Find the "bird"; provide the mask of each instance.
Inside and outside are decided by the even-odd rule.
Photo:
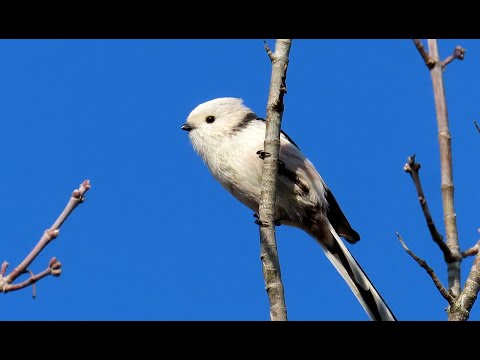
[[[360,240],[360,236],[352,227],[340,207],[332,192],[309,159],[303,154],[299,146],[281,129],[275,210],[276,223],[298,228],[306,232],[318,242],[327,257],[351,289],[371,319],[378,321],[397,321],[396,317],[359,264],[342,241],[341,237],[352,245]],[[232,97],[222,97],[213,99],[200,104],[191,111],[181,129],[188,132],[190,141],[197,154],[201,157],[215,179],[231,194],[258,215],[261,190],[263,154],[266,126],[266,121],[245,105],[243,99]]]

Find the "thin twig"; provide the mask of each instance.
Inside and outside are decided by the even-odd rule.
[[[411,257],[423,268],[424,268],[431,278],[437,288],[441,294],[447,301],[451,305],[454,303],[455,299],[447,290],[442,284],[432,268],[426,263],[426,261],[420,258],[413,253],[406,245],[401,235],[396,231],[396,235],[402,246]]]
[[[58,236],[60,227],[77,206],[85,200],[84,195],[91,187],[89,180],[85,180],[80,186],[79,189],[74,190],[70,199],[65,208],[50,228],[46,230],[37,244],[27,256],[11,273],[6,276],[0,273],[0,292],[5,292],[19,289],[29,285],[50,274],[58,276],[60,272],[55,269],[49,272],[47,270],[19,284],[13,285],[12,284],[20,275],[26,272],[26,270],[45,247],[54,239]],[[49,269],[53,266],[58,266],[59,262],[54,258],[50,262]],[[5,272],[8,265],[8,263],[4,262],[0,271]]]
[[[460,282],[461,276],[461,270],[460,266],[461,258],[458,240],[458,234],[456,220],[456,214],[454,206],[454,188],[452,162],[452,155],[451,136],[449,128],[448,114],[446,100],[443,77],[443,66],[439,61],[439,53],[436,39],[428,39],[429,53],[432,58],[436,61],[436,64],[430,71],[432,81],[437,119],[439,148],[440,148],[441,172],[441,187],[445,229],[446,243],[450,250],[451,254],[455,261],[447,262],[447,268],[450,293],[455,297],[460,296],[461,286]]]
[[[34,281],[31,286],[32,286],[32,296],[35,300],[36,296],[36,285]],[[27,273],[29,273],[31,277],[35,277],[35,275],[32,271],[27,269],[26,272]]]
[[[271,62],[273,63],[274,59],[275,59],[275,55],[274,55],[269,47],[267,42],[266,41],[265,39],[264,42],[264,47],[266,51],[268,56],[269,56]]]
[[[456,46],[453,52],[453,54],[449,55],[442,63],[444,71],[445,70],[446,66],[456,59],[461,60],[463,60],[464,59],[466,50],[460,46]]]
[[[6,261],[5,260],[2,264],[0,271],[0,277],[3,277],[4,276],[9,265],[10,264]]]
[[[51,227],[50,230],[59,229],[64,222],[73,211],[79,204],[83,203],[85,199],[84,194],[90,189],[91,185],[89,180],[85,180],[80,186],[79,189],[75,189],[72,193],[72,195],[67,205],[63,211]]]
[[[419,202],[421,206],[425,219],[433,241],[438,245],[442,252],[444,256],[445,261],[448,262],[454,261],[450,250],[444,241],[442,235],[438,231],[434,223],[433,219],[429,210],[428,204],[425,196],[423,190],[420,179],[419,172],[422,164],[415,162],[415,155],[411,155],[413,156],[408,157],[407,162],[404,167],[405,172],[409,173],[412,179],[417,192]]]
[[[43,235],[37,244],[22,262],[19,266],[18,266],[7,276],[5,278],[7,283],[13,283],[16,279],[19,276],[25,272],[27,268],[40,253],[51,241],[57,237],[59,233],[59,229],[53,230],[45,230]]]
[[[425,63],[426,66],[430,69],[431,69],[435,66],[436,62],[428,53],[424,47],[420,39],[412,39],[419,53],[423,59]]]
[[[5,293],[22,289],[30,285],[34,284],[41,279],[45,277],[50,275],[58,277],[61,273],[61,264],[59,261],[55,261],[54,263],[35,276],[32,272],[28,271],[31,275],[28,279],[20,283],[16,284],[12,284],[6,283],[0,291],[2,291]],[[35,291],[32,297],[36,297]],[[49,262],[52,263],[52,261]]]
[[[461,254],[462,258],[466,258],[467,257],[476,255],[479,252],[480,248],[480,241],[473,246],[465,251],[464,250]]]
[[[480,133],[480,127],[477,122],[478,121],[474,120],[474,124],[478,132]]]
[[[270,52],[267,44],[265,47],[272,64],[272,72],[269,97],[267,107],[267,116],[264,148],[260,152],[264,160],[262,171],[261,194],[257,223],[259,224],[262,268],[267,292],[270,304],[270,316],[271,320],[287,321],[287,311],[285,303],[284,288],[282,281],[275,234],[275,206],[281,123],[283,112],[283,98],[286,92],[286,76],[288,65],[288,60],[291,44],[291,39],[276,39],[275,55]]]

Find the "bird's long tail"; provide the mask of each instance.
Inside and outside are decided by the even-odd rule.
[[[312,234],[320,244],[326,255],[348,284],[351,289],[372,320],[383,321],[396,321],[395,316],[381,296],[375,288],[364,271],[346,247],[330,223],[327,221],[329,229],[331,234]],[[330,239],[325,239],[325,237],[330,237]]]

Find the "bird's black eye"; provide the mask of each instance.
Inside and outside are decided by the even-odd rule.
[[[211,115],[206,117],[206,122],[209,123],[213,123],[215,121],[215,117]]]

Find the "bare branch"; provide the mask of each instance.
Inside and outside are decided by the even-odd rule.
[[[12,285],[12,284],[20,275],[25,273],[30,265],[45,247],[54,239],[58,236],[60,227],[77,206],[85,200],[84,195],[90,188],[89,180],[85,180],[80,186],[79,189],[74,190],[70,199],[65,208],[53,224],[50,229],[46,230],[37,244],[22,262],[7,276],[3,276],[9,263],[4,262],[0,271],[0,292],[6,292],[20,289],[36,282],[47,275],[52,275],[59,276],[61,264],[54,258],[50,261],[49,268],[43,272],[34,276],[20,284]]]
[[[444,241],[442,235],[438,231],[431,216],[426,198],[424,194],[420,179],[419,172],[421,164],[415,162],[415,155],[411,155],[413,156],[408,157],[407,162],[404,167],[405,172],[409,173],[412,179],[416,189],[419,201],[429,230],[433,241],[438,245],[442,252],[444,256],[445,261],[450,262],[455,261],[451,254],[450,250]]]
[[[478,252],[480,248],[480,241],[476,243],[477,244],[473,246],[465,251],[464,250],[461,254],[462,258],[464,258],[478,254]]]
[[[10,264],[6,261],[5,260],[2,264],[0,271],[0,277],[3,277],[4,276],[9,265]]]
[[[35,282],[31,284],[32,288],[32,296],[35,300],[36,296],[36,284]],[[31,277],[35,277],[35,274],[31,271],[27,269],[26,272],[30,274]]]
[[[426,66],[430,69],[431,69],[435,66],[436,62],[428,53],[424,47],[420,39],[412,39],[419,53],[423,59],[425,63]]]
[[[446,66],[456,59],[461,60],[463,60],[464,59],[466,50],[460,46],[456,46],[452,55],[448,56],[442,63],[444,71],[446,67]]]
[[[480,133],[480,127],[477,122],[478,121],[474,120],[474,124],[478,132]]]
[[[79,204],[83,203],[85,199],[84,195],[91,187],[89,180],[86,180],[80,184],[79,189],[75,189],[72,193],[72,195],[67,205],[63,211],[51,227],[50,230],[54,230],[59,229],[64,222],[73,211]]]
[[[268,45],[268,44],[264,39],[264,47],[266,51],[268,56],[269,56],[270,60],[273,64],[275,57],[275,56],[272,52]]]
[[[31,271],[27,270],[24,272],[31,274],[30,278],[22,282],[17,284],[13,284],[5,283],[0,290],[5,293],[22,289],[30,285],[34,285],[38,281],[43,278],[49,275],[56,276],[56,277],[60,276],[61,272],[61,263],[53,257],[50,261],[49,265],[45,270],[35,276]],[[33,298],[37,297],[34,289]]]
[[[430,55],[436,62],[435,66],[430,70],[434,94],[438,131],[438,138],[440,150],[441,168],[441,186],[446,239],[446,243],[450,250],[452,257],[457,261],[447,262],[448,272],[449,290],[455,298],[459,297],[461,289],[460,280],[461,276],[460,267],[461,258],[458,240],[458,235],[456,221],[456,215],[454,207],[454,189],[452,163],[451,135],[449,130],[448,115],[443,78],[443,65],[439,61],[439,55],[436,39],[428,39],[429,51]]]
[[[9,275],[5,277],[5,281],[10,284],[14,282],[16,278],[25,272],[27,268],[40,253],[50,242],[58,236],[60,230],[46,230],[41,238],[37,244],[31,252],[27,256],[20,265],[15,268]]]
[[[282,281],[275,234],[275,210],[276,188],[280,141],[280,132],[284,106],[283,99],[286,92],[286,76],[288,65],[288,60],[291,44],[291,39],[276,39],[275,54],[272,54],[265,42],[267,53],[272,62],[272,72],[269,97],[267,107],[267,117],[264,149],[259,151],[264,160],[262,172],[261,195],[258,220],[260,235],[262,268],[270,305],[270,314],[271,320],[287,320],[287,314],[284,295],[284,287]]]
[[[411,257],[423,268],[424,268],[431,278],[437,288],[441,294],[447,301],[451,305],[454,303],[455,299],[446,289],[442,284],[432,268],[426,263],[426,261],[420,258],[413,253],[406,245],[401,235],[396,231],[396,235],[402,246]]]
[[[461,254],[462,258],[465,258],[469,256],[472,256],[477,255],[480,249],[480,239],[475,245],[465,251],[464,250]],[[478,230],[479,234],[480,232],[480,227]]]
[[[456,321],[463,321],[468,320],[470,315],[470,311],[474,304],[476,300],[478,293],[480,289],[480,253],[477,253],[472,267],[464,286],[463,290],[458,298],[455,303],[450,306],[449,313],[449,320]]]

